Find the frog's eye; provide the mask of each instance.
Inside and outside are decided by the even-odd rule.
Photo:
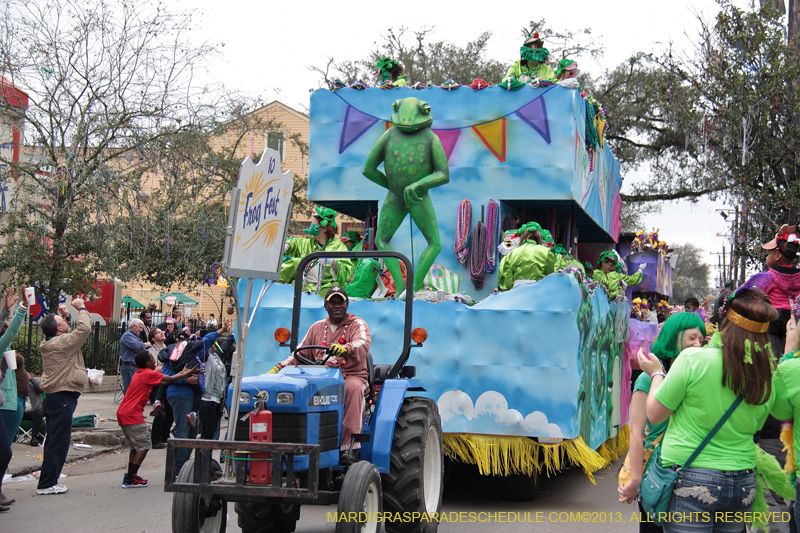
[[[399,108],[401,104],[401,100],[396,100],[392,105],[393,110],[396,112]]]
[[[422,114],[429,115],[431,110],[431,106],[427,103],[423,103],[420,107],[420,110]]]

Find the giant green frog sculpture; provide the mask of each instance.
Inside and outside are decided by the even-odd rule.
[[[414,97],[394,101],[391,121],[394,127],[388,129],[373,147],[364,166],[363,173],[367,178],[388,190],[379,216],[376,246],[379,250],[393,250],[390,241],[408,213],[427,241],[427,246],[420,256],[414,277],[414,290],[421,290],[424,279],[441,250],[441,244],[436,216],[428,191],[449,182],[449,172],[446,155],[441,142],[437,135],[431,131],[432,118],[430,104]],[[390,258],[386,264],[396,284],[398,295],[405,287],[398,261]],[[385,173],[377,168],[383,161]]]

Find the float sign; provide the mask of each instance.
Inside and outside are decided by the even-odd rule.
[[[233,191],[225,251],[227,276],[275,280],[279,278],[289,221],[293,179],[291,171],[282,172],[279,153],[267,147],[256,165],[249,156],[244,160],[241,167],[237,186]]]

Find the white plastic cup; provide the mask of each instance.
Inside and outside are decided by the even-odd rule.
[[[15,350],[10,350],[3,353],[4,357],[6,361],[8,369],[13,370],[17,370],[16,355]]]
[[[27,305],[30,306],[35,305],[36,301],[35,296],[35,288],[33,287],[26,287],[25,292],[25,293],[27,300]]]

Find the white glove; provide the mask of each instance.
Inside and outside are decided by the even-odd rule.
[[[638,270],[640,272],[641,272],[646,268],[646,264],[644,263],[640,263]]]

